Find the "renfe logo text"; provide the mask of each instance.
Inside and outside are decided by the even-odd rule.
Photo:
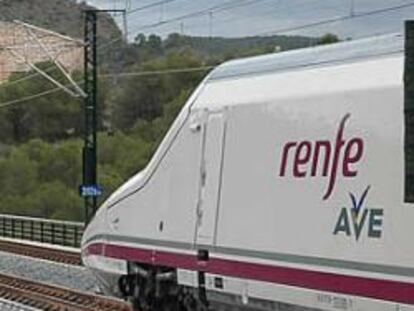
[[[304,141],[298,142],[292,141],[285,144],[282,149],[280,164],[279,176],[283,177],[290,174],[295,178],[318,177],[324,177],[328,180],[323,200],[328,199],[333,192],[338,174],[348,178],[357,176],[358,172],[357,163],[362,159],[364,151],[364,142],[362,138],[356,137],[348,139],[344,138],[345,126],[347,121],[350,117],[350,114],[346,114],[340,122],[333,143],[329,140]]]

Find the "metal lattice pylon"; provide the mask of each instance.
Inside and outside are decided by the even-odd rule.
[[[75,69],[80,69],[84,43],[80,40],[74,39],[56,32],[35,26],[30,24],[15,20],[11,23],[2,22],[0,34],[0,64],[2,58],[7,60],[8,69],[7,73],[28,71],[30,68],[63,90],[70,95],[76,97],[85,97],[86,95],[82,88],[74,81],[69,73]],[[50,74],[36,65],[37,62],[49,61],[55,64],[68,83],[62,83],[53,78]]]

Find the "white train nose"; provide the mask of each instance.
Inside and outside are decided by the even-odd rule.
[[[107,225],[106,225],[104,209],[100,208],[95,215],[91,220],[85,229],[82,239],[81,246],[81,250],[82,260],[85,265],[89,267],[88,261],[88,257],[90,257],[92,253],[94,254],[98,253],[102,256],[101,252],[97,251],[97,246],[102,245],[106,242],[105,237],[105,233],[107,229]]]

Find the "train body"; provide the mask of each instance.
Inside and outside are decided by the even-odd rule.
[[[404,85],[404,39],[397,35],[232,61],[216,68],[198,88],[185,105],[145,170],[133,177],[112,195],[99,210],[85,232],[82,248],[83,262],[98,276],[105,291],[115,295],[131,296],[142,309],[155,306],[179,305],[182,310],[199,309],[215,302],[256,310],[278,310],[279,302],[325,310],[414,310],[414,205],[407,190],[407,133]]]

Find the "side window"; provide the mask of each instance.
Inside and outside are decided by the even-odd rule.
[[[405,126],[405,144],[404,148],[405,160],[405,201],[414,203],[414,21],[406,21],[405,48],[405,61],[404,84],[404,104]]]

